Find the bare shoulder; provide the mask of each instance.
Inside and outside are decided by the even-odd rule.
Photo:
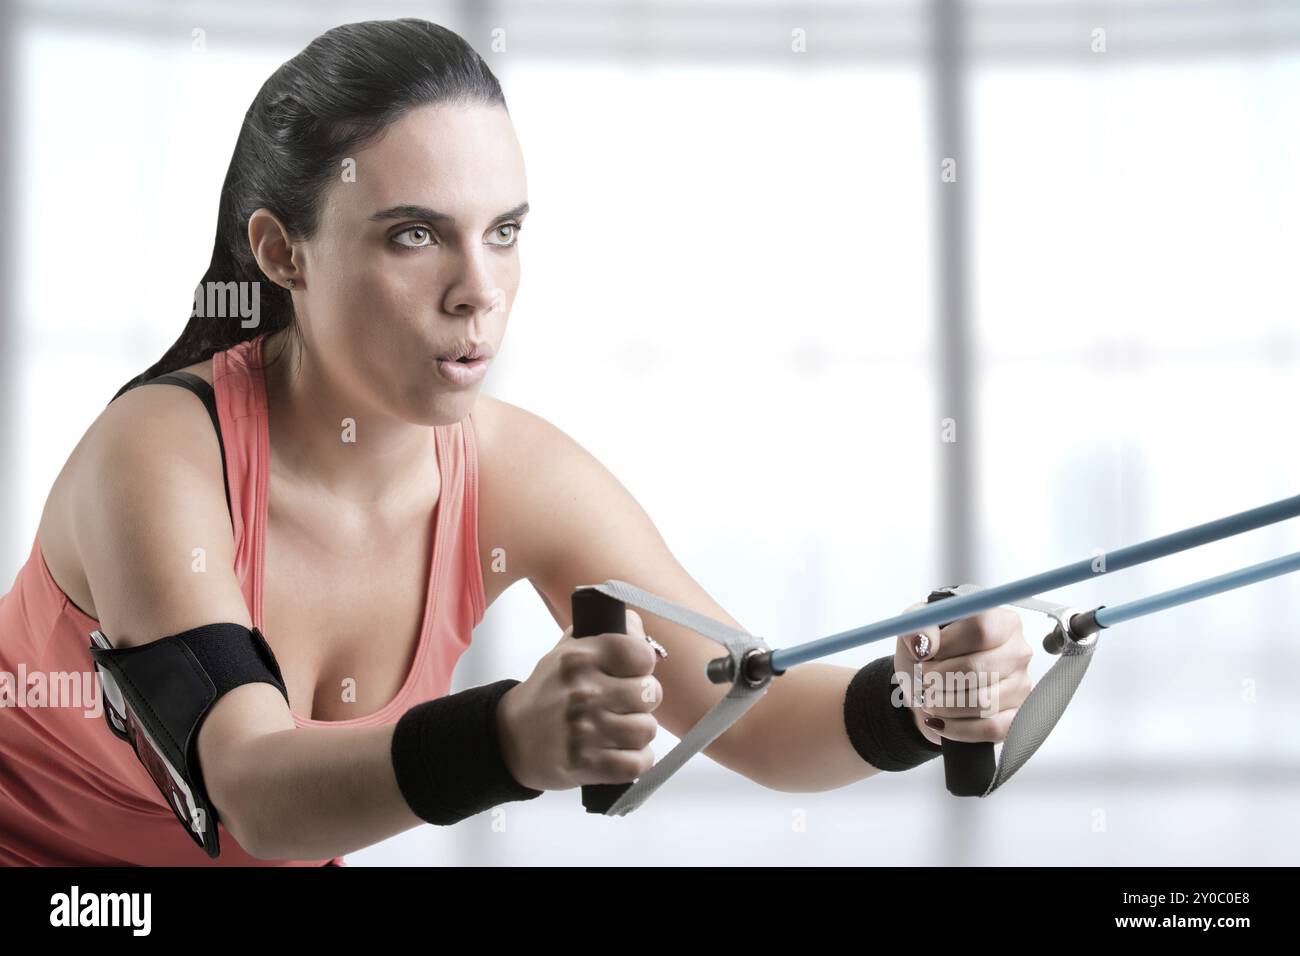
[[[587,449],[560,427],[534,412],[490,396],[480,395],[472,414],[479,448],[481,476],[500,490],[511,492],[511,501],[546,505],[546,492],[562,491],[567,487],[587,487],[586,482],[604,476],[613,477]]]
[[[79,457],[88,462],[103,462],[106,456],[121,452],[132,454],[169,453],[170,457],[188,458],[198,463],[211,464],[207,451],[215,453],[219,478],[220,456],[216,434],[206,408],[201,400],[188,389],[172,384],[151,384],[138,386],[123,394],[102,410],[83,438],[87,453]],[[211,359],[177,370],[194,373],[210,385],[212,381]]]
[[[526,460],[531,455],[554,453],[556,445],[562,445],[568,437],[556,426],[544,418],[524,408],[484,394],[479,394],[472,413],[473,423],[483,466],[510,475],[517,475],[524,470],[524,465],[536,465],[537,460]]]
[[[56,584],[85,612],[97,618],[76,539],[76,519],[84,493],[95,486],[96,477],[110,472],[119,476],[137,474],[141,480],[160,460],[181,461],[221,482],[220,449],[206,409],[193,393],[176,386],[151,385],[135,387],[108,404],[94,419],[68,457],[52,485],[36,532],[43,556]],[[211,361],[184,368],[211,383]]]
[[[540,519],[536,511],[529,507],[530,499],[526,489],[528,474],[535,468],[536,432],[544,420],[515,405],[480,393],[471,414],[478,459],[478,545],[486,603],[490,607],[500,595],[515,583],[529,576],[529,563],[532,551],[528,540],[537,533]]]
[[[501,547],[513,567],[504,586],[525,576],[535,582],[591,528],[580,528],[579,524],[627,528],[634,523],[646,528],[649,518],[624,486],[600,460],[561,427],[532,411],[480,394],[472,416],[480,442],[480,544],[485,568],[489,567],[489,553],[493,547]]]
[[[51,498],[68,491],[81,472],[105,462],[107,456],[122,453],[146,454],[153,452],[179,454],[196,453],[200,461],[205,460],[205,451],[210,449],[220,455],[215,432],[203,403],[186,389],[172,385],[146,385],[133,388],[108,404],[95,418],[69,456],[52,489]],[[211,383],[211,360],[184,368]],[[47,501],[46,516],[52,511]]]

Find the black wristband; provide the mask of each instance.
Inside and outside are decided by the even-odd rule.
[[[871,662],[858,671],[848,685],[844,703],[845,726],[854,748],[866,762],[882,771],[901,771],[910,769],[942,754],[942,747],[932,743],[919,731],[910,707],[895,706],[892,698],[894,686],[894,661],[892,655]]]
[[[414,705],[398,720],[393,733],[391,755],[398,786],[411,810],[424,821],[437,825],[451,825],[501,803],[533,799],[544,792],[520,785],[509,772],[502,753],[497,725],[497,708],[501,697],[520,682],[510,678]]]

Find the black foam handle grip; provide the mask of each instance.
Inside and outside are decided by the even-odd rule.
[[[945,737],[941,742],[945,774],[945,783],[949,792],[957,796],[982,796],[990,785],[996,772],[996,763],[993,742],[965,742],[951,740]],[[948,591],[934,591],[928,596],[927,603],[955,596]],[[952,623],[947,621],[940,629]]]
[[[625,603],[593,588],[584,587],[575,589],[571,597],[573,629],[572,637],[581,638],[604,633],[627,634]],[[587,812],[604,814],[623,793],[632,785],[628,782],[613,784],[592,784],[582,786],[582,803]]]

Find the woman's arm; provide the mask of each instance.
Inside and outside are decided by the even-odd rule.
[[[74,488],[73,536],[103,631],[116,648],[137,646],[211,622],[252,625],[233,567],[233,544],[215,435],[201,403],[179,388],[141,387],[118,398],[100,416]],[[269,859],[320,859],[356,850],[421,824],[399,792],[389,750],[393,728],[295,728],[285,697],[270,684],[241,685],[217,701],[200,728],[197,747],[206,786],[225,830],[252,856]]]
[[[572,625],[570,593],[577,587],[617,578],[744,630],[681,566],[642,507],[608,469],[558,427],[523,409],[501,402],[510,436],[511,473],[498,495],[510,499],[518,527],[512,531],[517,569],[522,567],[561,629]],[[775,680],[759,702],[703,752],[721,765],[775,790],[816,791],[840,787],[878,772],[853,749],[845,727],[843,700],[854,669],[821,664],[804,664]],[[724,651],[717,643],[670,621],[639,610],[645,630],[668,650],[668,657],[656,662],[654,674],[663,687],[663,699],[653,714],[660,724],[680,739],[728,690],[707,680],[704,667]]]

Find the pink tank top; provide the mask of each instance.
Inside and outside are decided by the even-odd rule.
[[[189,838],[128,744],[115,737],[106,724],[89,648],[89,633],[100,625],[72,602],[54,582],[36,539],[29,557],[0,603],[0,865],[342,865],[344,860],[266,861],[249,856],[219,823],[220,856],[213,861]],[[477,457],[472,417],[460,422],[435,428],[441,491],[434,515],[433,547],[418,647],[410,670],[397,696],[377,712],[345,721],[323,721],[293,713],[295,727],[312,729],[389,725],[416,703],[448,694],[455,666],[486,610],[477,539]],[[235,547],[235,569],[253,624],[262,629],[268,490],[268,419],[264,381],[259,364],[264,334],[213,356],[213,384],[225,455]]]

